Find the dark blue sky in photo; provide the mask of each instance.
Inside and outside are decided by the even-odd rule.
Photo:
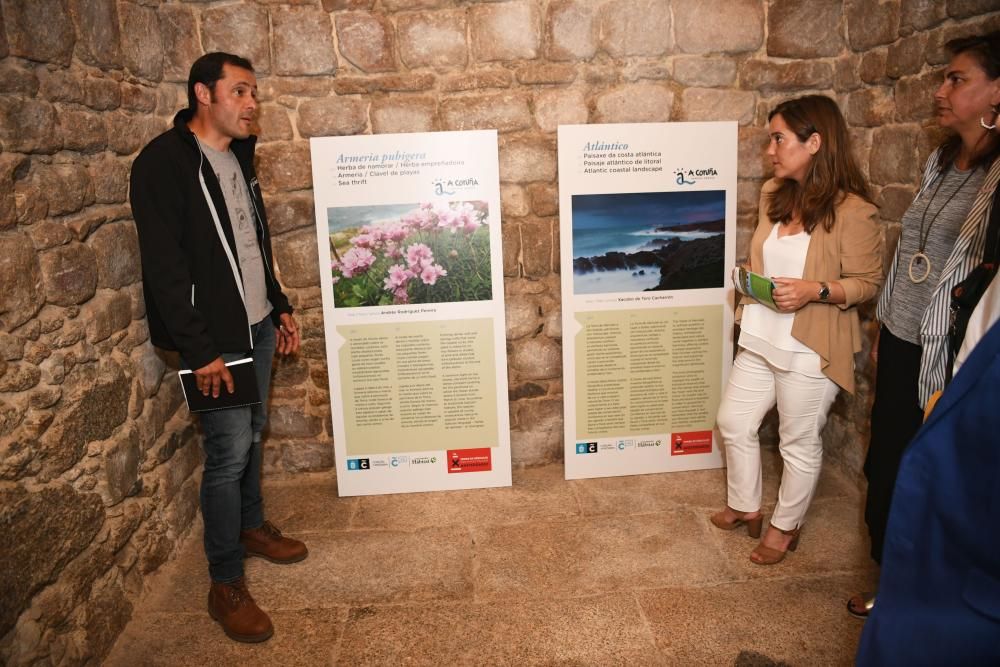
[[[577,231],[592,229],[604,229],[625,221],[629,227],[641,225],[672,226],[681,224],[719,220],[725,218],[725,190],[713,191],[684,191],[645,193],[621,193],[572,196],[573,229]]]

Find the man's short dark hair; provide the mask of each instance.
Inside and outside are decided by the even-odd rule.
[[[195,94],[195,84],[202,83],[214,92],[215,83],[223,77],[223,69],[226,64],[253,72],[253,67],[248,59],[235,55],[223,52],[212,52],[199,57],[193,64],[190,70],[188,81],[188,98],[189,108],[192,112],[197,110],[197,98]]]

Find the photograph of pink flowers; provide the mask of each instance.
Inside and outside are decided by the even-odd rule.
[[[487,202],[482,201],[453,201],[447,202],[341,207],[328,208],[327,213],[335,308],[490,300],[492,296],[490,242]]]

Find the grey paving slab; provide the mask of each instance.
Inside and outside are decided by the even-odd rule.
[[[291,535],[346,529],[357,506],[357,498],[338,498],[335,476],[325,475],[309,475],[302,479],[291,478],[270,482],[265,480],[263,495],[266,518],[285,533]]]
[[[751,652],[788,665],[852,665],[863,623],[847,614],[844,608],[845,592],[864,584],[864,578],[850,575],[833,575],[770,581],[755,581],[697,588],[667,588],[655,591],[637,591],[636,595],[668,665],[733,665],[741,652]]]
[[[684,583],[691,584],[716,582],[733,576],[733,572],[697,515],[692,510],[677,510],[643,515],[578,519],[559,522],[540,522],[510,526],[481,527],[473,529],[476,547],[476,600],[520,598],[564,597]]]
[[[352,608],[336,658],[337,665],[658,665],[667,664],[655,646],[638,604],[630,594],[619,593],[605,596],[523,602],[431,604],[381,607]]]
[[[576,516],[580,514],[579,506],[570,488],[563,479],[563,469],[560,464],[512,472],[512,486],[508,487],[441,492],[358,497],[358,509],[352,520],[352,527],[408,530],[430,526],[459,525],[489,525]]]

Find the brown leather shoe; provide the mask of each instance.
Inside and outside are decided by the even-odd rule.
[[[270,617],[258,607],[247,589],[245,578],[241,578],[233,582],[227,583],[212,582],[208,598],[208,610],[211,617],[221,625],[227,636],[236,641],[252,643],[265,641],[273,635],[273,628]]]
[[[301,541],[283,536],[281,532],[267,520],[259,527],[254,529],[241,531],[240,540],[246,551],[246,556],[256,556],[264,558],[274,563],[283,564],[293,563],[305,559],[308,554],[307,546]]]

